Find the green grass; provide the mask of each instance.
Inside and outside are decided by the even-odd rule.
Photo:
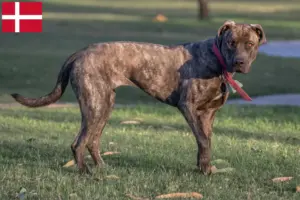
[[[126,199],[125,194],[130,193],[136,196],[145,197],[154,197],[160,194],[176,192],[201,192],[206,199],[214,200],[237,199],[300,199],[299,193],[295,193],[295,187],[300,184],[299,134],[300,108],[284,107],[237,107],[226,105],[218,114],[214,125],[213,148],[213,160],[222,159],[221,163],[215,163],[219,168],[228,167],[235,168],[234,172],[225,174],[218,174],[207,177],[200,175],[195,169],[197,150],[194,137],[191,133],[182,116],[173,108],[159,104],[155,106],[138,106],[134,109],[130,108],[121,108],[115,109],[102,137],[101,151],[120,151],[121,154],[104,157],[107,167],[102,171],[95,171],[92,177],[78,175],[75,167],[67,168],[61,166],[72,157],[70,145],[79,129],[80,116],[78,108],[48,109],[2,108],[0,112],[0,180],[0,200],[12,199],[21,186],[26,188],[30,199],[68,199],[70,194],[75,193],[82,199],[99,199],[103,200]],[[272,183],[271,179],[280,176],[294,176],[290,182],[282,183]],[[138,119],[142,121],[140,125],[123,125],[119,122],[129,119]],[[120,176],[120,180],[109,180],[104,178],[108,175]]]
[[[300,14],[300,0],[287,0],[283,1],[275,0],[252,1],[240,0],[218,0],[210,2],[211,18],[207,21],[197,21],[196,0],[155,0],[151,1],[141,0],[103,0],[99,1],[93,0],[68,0],[64,1],[56,0],[48,0],[43,2],[43,33],[37,34],[1,34],[0,61],[1,70],[0,77],[1,81],[0,88],[0,103],[13,101],[8,94],[15,92],[34,97],[42,95],[51,90],[55,83],[58,71],[68,55],[90,43],[121,40],[141,41],[165,44],[173,44],[204,39],[215,36],[217,30],[225,20],[232,19],[241,22],[263,24],[268,40],[279,39],[295,39],[300,37],[300,27],[299,22]],[[247,92],[252,96],[267,94],[299,92],[298,79],[292,75],[300,73],[300,59],[285,59],[260,55],[253,65],[253,70],[248,76],[237,76],[242,81]],[[154,100],[138,89],[126,88],[120,88],[117,92],[117,103],[150,102]],[[152,18],[158,13],[162,13],[170,19],[164,24],[152,22]],[[74,101],[74,95],[68,90],[62,101]]]

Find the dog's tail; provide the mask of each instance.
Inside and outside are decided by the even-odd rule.
[[[48,94],[44,96],[37,98],[28,98],[16,93],[10,95],[16,100],[16,101],[25,106],[30,107],[40,107],[48,105],[57,101],[63,94],[67,86],[68,85],[70,72],[72,68],[73,64],[74,61],[77,56],[75,55],[78,53],[74,53],[66,60],[61,69],[58,75],[56,85],[52,91]]]

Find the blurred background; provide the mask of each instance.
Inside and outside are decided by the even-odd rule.
[[[36,97],[51,91],[55,83],[58,72],[65,59],[73,52],[86,46],[91,43],[122,40],[150,42],[164,44],[173,44],[201,40],[215,36],[218,29],[226,19],[230,19],[240,23],[255,23],[263,25],[269,44],[278,41],[292,41],[300,39],[300,0],[150,0],[48,0],[43,2],[43,33],[30,34],[7,34],[1,33],[0,40],[0,103],[13,101],[8,94],[17,92],[27,96]],[[269,56],[261,53],[253,65],[252,72],[248,75],[238,75],[237,79],[243,83],[246,91],[252,96],[282,93],[299,93],[298,76],[300,72],[300,62],[298,58],[290,58],[278,56]],[[138,89],[123,87],[117,90],[117,103],[153,102],[152,98]],[[69,87],[61,100],[71,102],[76,101]],[[236,98],[238,95],[233,95],[229,98]]]

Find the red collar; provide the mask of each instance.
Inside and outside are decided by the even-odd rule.
[[[222,68],[223,74],[227,82],[242,96],[244,100],[248,101],[252,101],[251,97],[249,97],[247,93],[234,81],[229,73],[228,73],[226,68],[227,68],[223,58],[220,52],[215,43],[213,45],[213,51],[216,56],[218,59],[218,60],[222,66]]]

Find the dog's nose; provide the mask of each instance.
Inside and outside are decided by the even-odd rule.
[[[241,59],[237,59],[235,62],[236,65],[243,65],[244,63],[245,62]]]

